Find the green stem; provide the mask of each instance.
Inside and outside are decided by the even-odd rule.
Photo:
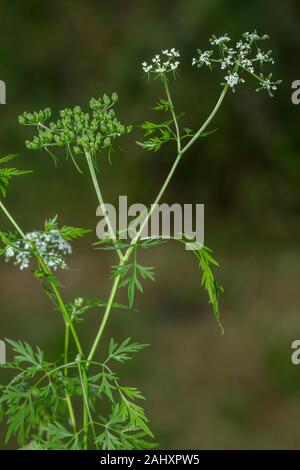
[[[220,107],[224,99],[229,87],[226,84],[214,108],[209,116],[197,132],[190,140],[183,149],[179,151],[170,171],[163,185],[150,209],[147,216],[142,223],[136,236],[132,241],[125,254],[120,261],[119,266],[122,267],[128,260],[133,250],[152,214],[165,192],[183,155],[201,135],[212,120]],[[87,367],[93,358],[102,336],[110,314],[121,278],[121,274],[114,278],[114,280],[107,305],[95,339],[87,359],[88,362]],[[180,142],[176,142],[179,149],[180,147]],[[178,133],[178,140],[180,139],[179,132]]]
[[[5,214],[12,224],[20,234],[23,239],[27,240],[26,236],[22,230],[18,225],[17,223],[6,208],[4,204],[3,204],[1,200],[0,201],[0,206],[2,210]]]
[[[168,101],[170,106],[171,112],[175,127],[176,131],[177,143],[177,148],[179,154],[181,151],[181,141],[179,127],[175,110],[172,99],[170,93],[167,80],[164,76],[163,81],[164,85]]]
[[[73,406],[72,403],[71,398],[68,391],[66,390],[65,392],[66,396],[66,400],[72,425],[75,434],[77,437],[77,429]],[[64,364],[68,363],[69,340],[70,334],[70,330],[69,326],[65,321],[65,335],[64,356]],[[68,368],[64,366],[64,376],[67,377],[68,375]]]
[[[65,368],[65,367],[69,368],[75,366],[79,367],[78,366],[79,363],[85,365],[89,362],[86,360],[77,360],[72,362],[71,362],[57,367],[51,370],[47,371],[47,375],[46,374],[39,379],[34,385],[36,388],[43,380],[47,379],[47,376],[51,376],[52,375]],[[105,363],[101,363],[96,361],[90,361],[89,364],[97,365],[102,367],[106,365]],[[18,369],[22,371],[22,373],[18,375],[20,376],[27,371],[22,369]],[[14,378],[11,383],[16,379]],[[14,370],[15,369],[17,369],[15,366]]]
[[[108,215],[102,195],[98,182],[93,162],[91,154],[88,152],[85,153],[89,169],[97,197],[109,231],[111,237],[113,242],[116,240],[116,235]],[[116,248],[116,250],[120,259],[121,261],[123,257],[123,255],[120,249]]]
[[[98,449],[98,447],[96,443],[96,435],[92,416],[90,411],[88,399],[88,389],[85,382],[83,378],[81,365],[79,361],[78,366],[78,368],[80,380],[83,392],[83,395],[85,404],[85,408],[83,408],[87,410],[86,418],[84,424],[84,449],[87,450],[88,448],[88,427],[90,423],[90,427],[91,426],[95,444],[97,449]]]
[[[65,327],[65,338],[64,355],[64,363],[67,364],[68,362],[68,357],[69,343],[70,329],[68,324],[66,322]],[[67,369],[65,369],[65,375],[67,375]]]
[[[182,150],[182,154],[186,152],[195,141],[199,138],[206,128],[210,123],[216,114],[220,107],[223,101],[230,85],[226,84],[222,92],[216,105],[211,113],[205,122],[191,139]]]
[[[89,415],[89,410],[88,403],[89,397],[88,399],[89,393],[87,375],[86,371],[85,369],[82,379],[82,372],[80,376],[81,387],[83,395],[83,426],[84,430],[83,447],[86,451],[88,448],[88,437]],[[80,369],[80,364],[79,367]]]
[[[65,391],[66,398],[68,410],[69,412],[70,418],[74,433],[77,437],[78,432],[77,434],[76,420],[73,407],[71,398],[68,392],[69,391]]]
[[[121,278],[121,274],[114,279],[114,281],[110,294],[107,305],[105,310],[104,315],[97,333],[95,340],[93,344],[90,352],[88,356],[88,365],[92,360],[99,343],[108,320],[109,316],[114,300],[117,291]],[[120,260],[119,266],[123,266],[127,260],[126,255],[125,256],[121,262]]]

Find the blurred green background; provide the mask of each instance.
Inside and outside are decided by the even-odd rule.
[[[157,282],[145,285],[145,295],[136,299],[140,312],[113,312],[106,334],[119,339],[131,336],[138,341],[151,343],[151,348],[138,355],[121,373],[127,383],[140,387],[148,398],[146,408],[161,448],[227,448],[300,448],[300,369],[290,363],[291,343],[300,336],[299,303],[300,256],[299,243],[300,177],[299,124],[300,108],[291,104],[291,82],[299,78],[299,2],[272,0],[246,2],[217,0],[69,1],[1,1],[0,78],[7,84],[7,104],[0,107],[1,131],[0,154],[19,153],[19,167],[34,169],[34,174],[17,181],[9,194],[7,203],[25,229],[39,228],[45,219],[58,213],[62,224],[96,228],[96,198],[87,177],[78,174],[63,155],[56,169],[47,154],[27,152],[23,143],[31,131],[18,125],[17,116],[22,112],[50,106],[54,111],[69,105],[85,105],[91,96],[119,92],[118,114],[124,122],[135,126],[154,116],[150,108],[162,94],[159,81],[147,82],[141,70],[141,62],[163,48],[175,47],[181,50],[183,59],[179,80],[171,84],[177,108],[186,112],[186,124],[196,129],[212,109],[220,91],[220,75],[204,70],[200,72],[190,67],[191,58],[198,47],[206,49],[210,35],[227,33],[236,40],[245,31],[254,30],[269,34],[275,59],[274,76],[284,81],[274,99],[255,93],[255,82],[228,96],[213,125],[219,132],[198,143],[184,159],[165,197],[166,202],[205,203],[206,244],[213,249],[221,266],[218,276],[225,289],[221,304],[225,335],[221,336],[201,286],[199,272],[192,256],[179,246],[166,244],[144,254],[144,263],[156,266]],[[0,267],[1,285],[1,338],[21,339],[41,346],[53,360],[60,354],[63,340],[61,319],[52,309],[35,279],[30,275],[2,262]],[[102,157],[100,178],[106,201],[116,202],[119,194],[128,194],[130,202],[149,203],[158,190],[174,158],[172,144],[156,155],[144,152],[134,144],[142,135],[136,126],[134,132],[121,141],[122,150],[114,152],[112,167]],[[77,296],[105,297],[109,291],[112,254],[94,251],[91,246],[96,237],[94,233],[76,244],[70,270],[61,276],[66,300]],[[81,328],[86,348],[91,344],[100,313],[95,311]],[[1,229],[8,229],[7,221],[0,217]],[[4,449],[3,429],[0,437]]]

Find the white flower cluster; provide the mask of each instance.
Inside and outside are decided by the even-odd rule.
[[[255,31],[251,33],[249,32],[244,33],[243,36],[248,42],[251,42],[261,40],[265,40],[269,38],[268,35],[259,36],[257,33],[257,31]]]
[[[229,75],[225,76],[225,80],[228,85],[232,88],[234,88],[237,84],[242,83],[246,82],[245,81],[244,79],[240,78],[236,71],[233,73]]]
[[[209,39],[210,44],[215,45],[219,45],[227,43],[225,42],[230,42],[231,39],[229,38],[227,34],[224,35],[219,37],[217,37],[214,35]]]
[[[261,51],[261,49],[259,49],[258,48],[257,53],[255,60],[261,63],[261,64],[269,62],[269,63],[274,64],[274,61],[272,57],[270,57],[271,53],[271,51],[265,52]]]
[[[227,53],[227,55],[223,57],[223,59],[221,63],[221,69],[223,69],[223,70],[231,67],[234,66],[235,62],[236,51],[234,49],[230,48],[228,48]]]
[[[260,87],[256,90],[266,89],[272,97],[272,91],[277,90],[277,85],[281,81],[271,81],[272,75],[265,77],[261,71],[261,66],[268,63],[274,65],[274,61],[271,55],[271,51],[266,52],[257,47],[257,42],[268,39],[267,35],[259,36],[255,30],[252,34],[248,32],[244,33],[242,39],[236,43],[235,47],[229,47],[228,44],[231,40],[227,34],[219,37],[213,36],[209,41],[211,45],[218,47],[219,53],[219,57],[214,57],[214,51],[210,50],[204,51],[198,50],[198,57],[192,59],[192,65],[199,67],[205,65],[212,69],[214,65],[218,64],[225,73],[225,83],[234,91],[236,85],[245,82],[244,78],[239,77],[241,72],[247,72],[259,81]],[[259,70],[256,70],[258,65]]]
[[[142,65],[143,70],[147,73],[151,73],[162,74],[170,72],[175,72],[180,64],[179,57],[180,59],[180,53],[175,49],[173,48],[169,50],[167,49],[163,50],[160,54],[156,54],[153,58],[150,64],[143,62]]]
[[[65,269],[67,266],[63,256],[72,253],[72,247],[60,234],[58,230],[54,229],[47,232],[34,231],[26,234],[26,240],[18,240],[7,246],[4,253],[6,262],[10,260],[15,257],[15,265],[19,265],[21,270],[28,268],[33,255],[33,245],[48,267],[54,270],[58,268]]]
[[[270,93],[277,90],[277,86],[273,84],[275,83],[271,81],[271,76],[270,74],[269,78],[262,78],[261,82],[260,83],[260,88],[257,89],[259,90],[264,89],[268,91]]]
[[[194,65],[198,63],[202,65],[206,65],[210,67],[211,65],[210,58],[213,54],[213,51],[204,51],[202,54],[201,52],[197,61],[195,58],[193,58],[192,65]]]
[[[81,298],[76,298],[74,301],[74,306],[77,307],[81,307],[83,303],[83,298],[79,297]]]

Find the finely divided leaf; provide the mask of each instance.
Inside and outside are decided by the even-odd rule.
[[[6,196],[7,188],[9,185],[10,181],[12,177],[19,176],[27,174],[32,173],[32,171],[26,170],[20,170],[13,167],[9,168],[0,168],[0,191],[4,197]],[[11,154],[0,158],[0,164],[6,163],[11,160],[15,158],[17,155]]]
[[[18,363],[26,362],[30,363],[35,366],[42,367],[44,359],[44,354],[42,350],[37,346],[35,352],[33,349],[28,343],[20,341],[15,341],[8,339],[5,340],[12,346],[13,351],[17,353],[14,360]]]
[[[135,342],[131,343],[131,337],[126,338],[120,345],[112,338],[111,338],[109,346],[109,356],[106,362],[112,359],[119,362],[123,362],[127,361],[131,359],[130,355],[139,351],[143,349],[149,345],[145,344],[141,344]]]
[[[199,262],[199,266],[202,272],[202,279],[201,283],[207,292],[209,297],[209,302],[211,303],[215,317],[221,329],[222,333],[224,333],[224,329],[220,321],[219,304],[219,299],[220,293],[223,293],[223,288],[218,282],[215,278],[212,270],[210,266],[219,267],[218,262],[213,258],[212,254],[212,250],[204,246],[200,250],[196,251],[195,254]]]
[[[140,265],[137,261],[136,254],[136,250],[133,262],[128,264],[122,265],[113,266],[113,277],[121,276],[122,279],[119,285],[121,287],[127,287],[128,293],[129,308],[132,308],[134,304],[136,290],[142,293],[143,291],[143,287],[140,281],[140,278],[155,281],[154,272],[154,268]]]

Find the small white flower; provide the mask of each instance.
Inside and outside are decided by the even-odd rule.
[[[258,36],[257,31],[255,31],[251,33],[247,32],[243,34],[243,37],[247,40],[245,41],[251,42],[255,41],[264,40],[268,39],[270,37],[267,35]]]
[[[202,53],[199,58],[199,62],[202,64],[209,65],[207,66],[211,65],[210,56],[211,55],[209,51],[206,51]]]
[[[199,50],[198,49],[199,57],[198,59],[193,58],[192,63],[193,67],[194,65],[198,65],[198,67],[201,67],[203,65],[207,65],[205,66],[211,67],[211,56],[213,55],[213,51],[206,51],[202,52]]]
[[[251,33],[247,32],[243,34],[243,37],[248,41],[255,41],[260,39],[260,38],[256,31],[255,31]]]
[[[225,35],[218,37],[214,36],[210,38],[209,42],[213,45],[220,45],[230,41],[231,40],[226,33]]]
[[[155,73],[162,74],[170,72],[175,72],[181,63],[179,61],[180,53],[174,48],[170,49],[166,49],[162,50],[160,54],[156,54],[151,60],[152,64],[148,65],[148,63],[144,61],[142,65],[144,72],[149,73]]]
[[[240,41],[236,44],[236,49],[238,49],[240,56],[243,57],[247,56],[251,51],[251,47],[249,43]]]
[[[228,56],[227,56],[223,58],[225,59],[221,62],[221,69],[225,69],[234,65],[234,61],[232,57]]]
[[[74,301],[75,308],[76,307],[81,307],[83,303],[83,298],[76,298]]]
[[[225,79],[229,86],[232,88],[236,85],[238,84],[239,78],[237,73],[236,73],[229,75],[225,76]]]
[[[202,52],[198,49],[199,57],[192,60],[192,65],[198,66],[207,65],[211,68],[218,63],[223,72],[224,69],[225,83],[234,91],[236,85],[246,82],[241,75],[246,72],[250,73],[259,83],[258,91],[263,89],[267,90],[270,96],[272,96],[272,92],[276,90],[279,81],[272,82],[272,74],[265,76],[262,72],[262,64],[267,63],[274,64],[274,60],[271,56],[271,51],[265,52],[257,47],[257,43],[268,38],[268,35],[259,36],[255,30],[254,32],[245,32],[241,38],[236,44],[234,48],[228,46],[227,43],[231,40],[227,34],[218,37],[214,35],[209,40],[212,45],[216,47],[217,51],[206,51]]]
[[[180,54],[178,50],[175,50],[175,48],[172,48],[171,50],[171,54],[172,53],[174,57],[180,57]]]
[[[270,53],[268,53],[264,52],[259,49],[258,50],[255,60],[259,61],[261,64],[269,62],[273,64],[274,64],[274,60],[270,57]]]
[[[11,245],[6,247],[5,256],[6,261],[8,261],[12,258],[15,258],[15,265],[19,265],[21,270],[29,268],[28,267],[33,256],[32,243],[48,267],[54,270],[58,268],[64,269],[68,266],[63,258],[63,255],[72,254],[72,247],[60,234],[58,230],[52,230],[47,233],[36,231],[30,232],[26,234],[26,240],[18,240]]]
[[[272,83],[270,79],[266,79],[261,82],[261,84],[262,88],[267,90],[269,91],[273,90],[274,92],[277,88],[276,85],[273,83]]]
[[[230,87],[234,89],[235,86],[240,83],[244,83],[244,80],[240,78],[236,71],[235,72],[230,74],[226,76],[225,75],[225,80]]]
[[[241,58],[240,63],[240,65],[246,69],[253,74],[254,72],[253,62],[250,59],[246,58]]]
[[[5,253],[5,256],[8,258],[14,257],[15,256],[15,252],[14,250],[11,246],[7,246]]]

